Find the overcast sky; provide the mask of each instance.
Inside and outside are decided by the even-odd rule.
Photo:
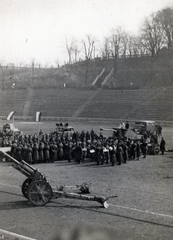
[[[63,45],[66,38],[69,39],[73,37],[79,40],[85,38],[87,34],[94,36],[101,41],[107,36],[112,28],[121,25],[123,29],[132,33],[137,34],[141,24],[145,17],[156,11],[160,10],[166,7],[173,6],[173,0],[0,0],[0,62],[1,64],[13,62],[16,64],[25,63],[30,63],[33,59],[38,63],[51,65],[55,63],[57,59],[61,64],[68,60],[68,56]]]

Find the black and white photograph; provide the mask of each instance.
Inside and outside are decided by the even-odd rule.
[[[0,0],[0,240],[173,240],[173,235],[173,0],[41,0]]]

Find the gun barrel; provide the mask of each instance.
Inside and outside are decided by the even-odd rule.
[[[5,152],[3,152],[5,156],[6,156],[13,161],[14,164],[13,167],[22,173],[26,176],[29,177],[33,175],[37,170],[24,161],[23,160],[20,162],[18,161],[14,158]]]
[[[6,156],[14,162],[14,163],[19,164],[21,163],[14,158],[5,152],[2,151],[5,156]]]
[[[117,130],[116,129],[112,129],[100,128],[100,131],[108,131],[117,132]]]

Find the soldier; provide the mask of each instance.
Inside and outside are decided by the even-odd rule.
[[[83,129],[80,135],[80,138],[82,142],[85,140],[85,133]]]
[[[145,139],[144,138],[141,145],[141,149],[143,156],[143,158],[145,158],[147,154],[147,143]]]
[[[121,164],[123,160],[123,149],[121,143],[121,141],[119,141],[117,145],[117,150],[116,154],[118,165],[122,165]]]
[[[21,162],[22,158],[21,154],[22,150],[21,142],[19,141],[17,145],[16,152],[16,159],[20,162]]]
[[[132,141],[131,144],[131,158],[134,160],[136,156],[136,145],[135,141]]]
[[[129,123],[127,122],[126,121],[125,128],[126,129],[128,130],[129,128]]]
[[[110,161],[112,166],[114,166],[116,162],[116,148],[114,144],[112,143],[110,147],[109,148]]]
[[[87,145],[85,140],[83,140],[82,143],[81,147],[82,145],[83,156],[82,154],[83,160],[82,158],[83,162],[87,156]]]
[[[90,156],[91,162],[95,161],[96,157],[95,153],[96,149],[96,142],[94,141],[91,142],[90,151]]]
[[[49,163],[50,161],[50,147],[48,143],[49,142],[45,142],[44,151],[44,159],[45,163]]]
[[[39,144],[39,150],[38,148],[39,154],[39,162],[42,163],[44,162],[44,154],[43,149],[44,151],[44,144],[41,140]]]
[[[67,160],[68,159],[68,155],[69,147],[68,140],[66,139],[63,146],[64,155],[64,159]]]
[[[52,155],[51,162],[57,161],[58,159],[57,154],[57,150],[58,148],[56,143],[54,141],[52,145],[51,144],[51,149]]]
[[[60,141],[59,146],[59,157],[58,155],[59,159],[59,160],[63,160],[64,156],[64,146],[62,142],[63,141]]]
[[[77,132],[74,132],[72,136],[72,141],[73,139],[76,143],[77,139]]]
[[[126,142],[124,142],[126,141],[122,142],[123,156],[123,157],[124,162],[125,164],[128,159],[128,147]]]
[[[165,151],[165,147],[166,143],[163,137],[161,139],[160,146],[160,150],[162,155],[163,155]]]
[[[70,141],[68,142],[67,151],[67,158],[68,162],[71,162],[72,156],[72,142]]]
[[[94,141],[95,135],[95,133],[93,129],[92,129],[90,133],[91,139],[91,141]]]
[[[76,148],[77,144],[75,140],[72,140],[72,150],[71,151],[72,159],[75,159]]]
[[[52,147],[53,144],[52,137],[49,138],[51,139],[49,143],[50,151],[50,163],[53,156]]]
[[[33,160],[32,159],[32,148],[30,144],[28,144],[27,147],[27,151],[26,162],[30,164],[32,164]]]
[[[16,159],[16,155],[17,145],[17,141],[16,140],[12,142],[11,151],[11,156]]]
[[[27,145],[25,142],[22,147],[22,153],[21,151],[22,159],[22,160],[27,161]]]
[[[36,139],[33,146],[33,155],[32,153],[33,163],[36,164],[37,164],[39,159],[39,155],[38,150],[39,148]]]
[[[90,156],[91,144],[90,140],[87,140],[86,145],[86,149],[87,149],[86,153],[86,157],[89,158],[90,158]]]
[[[106,143],[105,141],[103,150],[104,156],[104,162],[105,160],[107,164],[110,158],[109,150],[109,146],[107,142]]]
[[[79,165],[81,163],[82,157],[82,151],[81,142],[77,142],[77,145],[75,149],[75,160]]]
[[[103,148],[100,141],[98,141],[96,145],[95,154],[95,156],[97,164],[97,165],[101,164],[99,163],[102,162],[104,157],[103,154]]]
[[[140,151],[141,147],[141,144],[139,140],[138,140],[136,144],[136,155],[138,161],[141,153]]]
[[[28,141],[31,145],[33,138],[33,137],[34,136],[30,135],[28,137]]]
[[[88,130],[86,133],[86,141],[90,140],[90,134]]]

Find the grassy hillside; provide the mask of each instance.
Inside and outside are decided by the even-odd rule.
[[[24,88],[31,87],[38,88],[43,87],[41,88],[53,87],[62,88],[65,82],[67,87],[80,87],[89,86],[93,82],[97,75],[101,72],[103,68],[108,72],[113,68],[115,69],[113,77],[116,79],[117,83],[116,88],[121,89],[132,89],[155,88],[162,87],[173,86],[173,76],[172,59],[167,56],[161,56],[156,59],[151,59],[151,57],[142,57],[124,58],[120,58],[116,61],[112,59],[97,59],[90,61],[87,68],[86,61],[82,61],[71,65],[66,65],[59,68],[34,68],[36,69],[28,68],[0,68],[0,86],[1,90],[4,86],[5,89],[11,88],[11,87],[14,82],[17,88]],[[88,70],[87,74],[86,78],[86,70]]]

